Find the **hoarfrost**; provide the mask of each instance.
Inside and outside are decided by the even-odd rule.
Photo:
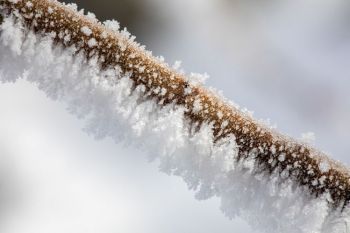
[[[88,12],[86,16],[90,19],[94,21],[97,21],[96,15],[94,13],[90,12]]]
[[[326,161],[321,161],[319,165],[319,166],[321,172],[326,173],[329,171],[330,167],[329,163]]]
[[[113,31],[115,32],[119,32],[120,26],[119,22],[115,20],[106,20],[103,24],[108,28]]]
[[[182,61],[177,61],[179,60],[175,61],[172,67],[174,70],[179,70],[181,67]]]
[[[280,162],[286,161],[285,160],[285,156],[286,158],[285,154],[281,153],[283,154],[280,154],[278,158]]]
[[[198,98],[194,101],[193,106],[193,112],[196,113],[200,112],[202,109],[202,104],[200,99]]]
[[[53,9],[50,7],[48,7],[48,13],[51,14],[53,13]]]
[[[88,46],[91,48],[96,46],[97,44],[97,42],[95,38],[92,38],[88,40]]]
[[[87,26],[83,26],[81,29],[81,33],[82,31],[86,36],[90,36],[92,34],[92,30],[88,27]]]
[[[201,84],[205,84],[206,81],[209,77],[210,76],[206,73],[202,74],[196,73],[190,73],[189,77],[189,81],[194,84],[196,85]]]
[[[304,142],[311,144],[315,142],[315,133],[311,132],[304,132],[306,133],[302,133],[301,137]]]
[[[228,218],[240,216],[261,232],[308,233],[345,233],[350,214],[348,209],[342,211],[332,209],[328,204],[329,197],[327,195],[316,198],[310,196],[304,187],[295,185],[291,179],[281,180],[281,176],[276,170],[270,174],[258,173],[253,152],[245,160],[236,160],[239,151],[233,134],[214,142],[212,123],[203,124],[199,130],[192,129],[185,119],[186,109],[169,104],[161,108],[154,100],[141,98],[144,91],[141,87],[134,89],[130,74],[123,74],[118,66],[101,71],[94,59],[87,61],[84,55],[74,47],[65,48],[53,42],[50,36],[36,35],[14,22],[12,18],[6,18],[0,29],[0,77],[3,82],[14,81],[20,77],[24,78],[36,85],[50,97],[66,103],[68,111],[85,120],[86,124],[85,131],[97,138],[111,137],[117,142],[127,142],[148,152],[151,159],[159,161],[160,170],[169,174],[179,176],[187,183],[189,188],[196,191],[196,199],[207,199],[217,195],[221,200],[221,209]],[[87,26],[80,29],[85,35],[90,36],[92,32]],[[279,148],[271,147],[271,153],[276,154]],[[321,170],[326,171],[327,165],[320,163]],[[278,160],[284,160],[284,156],[280,154]],[[271,159],[270,163],[275,163],[277,159]],[[186,92],[191,93],[190,89]]]
[[[26,3],[26,5],[29,9],[33,7],[33,3],[29,1]]]

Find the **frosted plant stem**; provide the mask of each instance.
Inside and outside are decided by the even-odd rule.
[[[330,209],[341,213],[348,208],[350,197],[350,175],[348,169],[338,162],[331,159],[325,154],[307,145],[279,133],[258,121],[221,96],[197,83],[193,82],[187,77],[171,68],[159,58],[154,57],[141,46],[134,41],[125,31],[118,31],[110,29],[95,19],[86,16],[67,6],[56,1],[44,0],[1,0],[0,5],[5,18],[14,17],[24,23],[27,29],[39,35],[49,35],[58,44],[67,48],[76,47],[76,54],[83,54],[87,60],[96,59],[100,70],[106,70],[116,67],[132,81],[132,90],[142,90],[144,100],[153,100],[160,107],[176,106],[185,109],[184,116],[189,125],[190,130],[199,131],[203,125],[210,125],[213,143],[218,143],[225,139],[230,140],[237,144],[238,154],[233,159],[237,163],[249,162],[253,164],[252,176],[272,176],[277,174],[281,185],[285,182],[292,182],[294,186],[305,191],[313,199],[323,198]],[[227,176],[233,175],[228,172]]]

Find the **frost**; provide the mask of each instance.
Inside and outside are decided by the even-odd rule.
[[[88,40],[88,46],[91,48],[96,46],[97,44],[97,42],[95,38],[92,38]]]
[[[161,88],[160,94],[161,96],[165,96],[167,92],[167,89],[163,88]]]
[[[187,87],[186,89],[185,87],[184,94],[187,95],[188,95],[192,93],[192,91],[191,87]]]
[[[319,182],[322,186],[323,185],[325,180],[327,179],[326,176],[322,176],[319,180]]]
[[[201,101],[198,97],[194,102],[193,105],[193,112],[196,113],[200,112],[202,110],[202,106]]]
[[[115,32],[119,32],[120,26],[119,22],[115,20],[105,20],[103,24],[109,29]]]
[[[175,62],[172,67],[174,70],[179,70],[181,67],[182,61],[175,61]]]
[[[301,137],[304,142],[311,144],[315,142],[315,134],[312,132],[304,132],[306,133],[302,133]]]
[[[279,155],[278,160],[281,162],[285,161],[285,159],[286,155],[282,153],[282,154]]]
[[[224,120],[221,126],[222,130],[223,129],[227,126],[228,126],[229,122],[225,120],[225,122]]]
[[[65,43],[69,43],[71,39],[71,36],[69,35],[65,35],[64,37],[64,41]]]
[[[48,13],[51,14],[53,13],[53,9],[50,7],[48,7]]]
[[[250,117],[253,117],[254,113],[254,111],[249,110],[246,108],[242,108],[241,111]]]
[[[223,113],[220,111],[216,113],[218,114],[217,115],[220,120],[223,116]]]
[[[4,22],[0,25],[0,29],[2,32],[0,41],[6,46],[9,46],[13,53],[17,54],[15,55],[20,55],[22,52],[21,47],[23,42],[22,40],[23,38],[22,27],[20,24],[10,20],[4,20]]]
[[[96,15],[94,13],[90,12],[88,12],[86,16],[90,19],[94,21],[98,20],[96,19]]]
[[[270,150],[272,154],[276,154],[276,149],[275,145],[272,145],[270,149]]]
[[[71,9],[71,10],[76,11],[77,11],[78,7],[77,4],[73,3],[66,3],[65,5]]]
[[[196,85],[201,84],[205,84],[206,80],[210,77],[209,76],[207,73],[203,74],[195,73],[190,73],[189,77],[189,81],[192,83]]]
[[[181,74],[185,74],[185,72],[183,68],[181,67],[182,61],[177,60],[177,62],[176,60],[172,66],[172,68]]]
[[[81,33],[82,31],[86,36],[90,36],[92,34],[92,30],[88,27],[87,26],[83,26],[81,29]]]
[[[121,35],[126,38],[129,39],[131,37],[131,33],[128,31],[126,27],[124,27],[123,30],[120,31]]]
[[[29,1],[27,3],[26,1],[26,5],[28,8],[32,8],[33,7],[33,3]]]
[[[65,102],[69,111],[86,122],[85,131],[97,138],[109,137],[118,142],[128,143],[149,153],[150,159],[159,161],[159,169],[168,174],[179,176],[185,181],[190,189],[195,190],[195,197],[201,200],[216,197],[221,198],[221,209],[228,218],[240,216],[262,232],[277,233],[346,233],[346,225],[350,218],[350,212],[347,208],[342,212],[329,206],[330,197],[326,194],[316,198],[312,197],[304,187],[296,185],[292,179],[282,179],[288,175],[288,168],[281,174],[276,171],[269,173],[261,173],[254,157],[256,148],[252,148],[246,159],[237,160],[239,149],[234,135],[229,135],[214,142],[213,123],[205,122],[199,127],[191,127],[185,119],[187,109],[171,104],[160,107],[156,100],[144,99],[145,86],[135,88],[129,73],[122,73],[120,67],[116,66],[101,71],[96,58],[87,59],[78,48],[61,46],[53,41],[52,36],[37,35],[25,29],[11,18],[6,18],[1,26],[0,43],[0,77],[2,81],[15,81],[20,77],[24,78],[36,85],[50,97]],[[268,160],[271,165],[287,158],[274,145],[266,148],[276,155]],[[194,103],[194,111],[202,109],[203,105],[198,98]],[[82,26],[81,30],[87,37],[92,34],[91,28]],[[322,178],[310,181],[315,185],[322,184],[326,179]],[[152,90],[163,95],[167,94],[168,90],[159,88]],[[329,167],[321,161],[320,168],[323,172],[328,171]],[[96,42],[89,38],[89,46],[96,46]],[[185,89],[185,94],[191,94],[193,90],[189,87]],[[229,122],[223,121],[221,128],[226,128]],[[218,112],[217,117],[222,118],[224,113]],[[308,172],[313,172],[311,167]]]
[[[319,168],[321,172],[326,173],[329,171],[330,167],[329,163],[326,161],[321,161],[319,165]]]

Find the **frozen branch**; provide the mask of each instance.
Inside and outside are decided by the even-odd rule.
[[[142,101],[153,100],[162,108],[172,106],[184,108],[184,118],[189,126],[187,130],[196,132],[200,131],[203,125],[209,125],[214,143],[230,140],[237,145],[238,153],[232,158],[235,163],[244,163],[248,161],[253,163],[251,174],[256,177],[260,175],[267,176],[277,175],[279,179],[278,183],[291,182],[300,189],[305,191],[313,199],[324,199],[331,210],[341,212],[348,208],[350,197],[350,174],[347,168],[338,162],[331,159],[323,153],[303,143],[283,135],[264,125],[239,109],[221,96],[198,84],[193,82],[188,78],[172,69],[160,59],[154,57],[124,32],[110,29],[95,19],[90,18],[65,5],[56,1],[44,0],[1,0],[0,4],[4,19],[12,17],[23,23],[28,30],[42,36],[49,35],[56,44],[68,48],[75,47],[75,54],[83,54],[88,61],[95,59],[100,71],[117,68],[132,81],[132,91],[142,90]],[[230,178],[230,170],[226,174]]]

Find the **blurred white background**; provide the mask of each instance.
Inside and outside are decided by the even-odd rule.
[[[285,1],[229,0],[124,0],[114,1],[110,0],[92,1],[85,0],[77,2],[86,9],[96,12],[98,18],[115,18],[130,29],[132,33],[156,55],[163,55],[170,64],[182,59],[184,71],[206,73],[211,76],[207,84],[223,91],[225,96],[242,106],[254,111],[257,118],[269,119],[282,132],[297,138],[304,132],[313,131],[316,136],[315,146],[325,151],[334,158],[349,164],[350,158],[347,154],[348,142],[350,135],[350,81],[349,77],[350,57],[350,2],[338,0],[289,0]],[[0,84],[0,175],[0,232],[9,233],[113,233],[118,232],[129,233],[160,232],[165,233],[254,232],[242,219],[229,220],[219,211],[219,200],[197,201],[179,178],[171,177],[157,171],[157,163],[148,163],[144,152],[116,144],[110,139],[96,141],[81,130],[85,124],[67,113],[64,105],[50,100],[33,86],[23,81],[13,84]]]

